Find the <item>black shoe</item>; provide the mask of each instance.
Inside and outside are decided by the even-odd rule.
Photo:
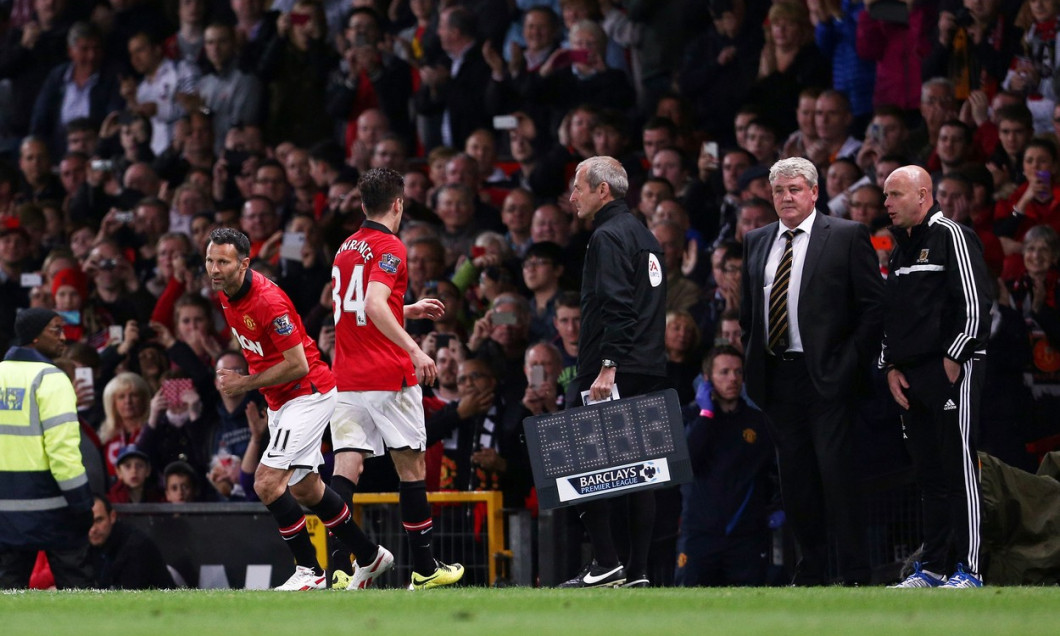
[[[651,587],[650,580],[646,574],[637,574],[639,575],[628,576],[625,582],[620,586],[624,588],[646,588]]]
[[[616,587],[622,585],[626,580],[624,567],[620,564],[612,568],[601,567],[594,559],[590,564],[585,567],[576,577],[560,584],[558,588],[584,588],[607,587]]]

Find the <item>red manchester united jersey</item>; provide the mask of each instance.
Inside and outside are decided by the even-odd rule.
[[[396,391],[416,384],[415,371],[408,353],[385,336],[366,316],[365,305],[368,282],[376,281],[387,285],[391,291],[387,304],[400,325],[404,326],[403,301],[408,281],[405,246],[389,229],[378,223],[366,221],[360,229],[343,243],[335,257],[332,276],[335,317],[335,354],[334,367],[339,391]]]
[[[315,341],[307,335],[300,318],[287,295],[275,284],[258,273],[248,270],[243,287],[234,297],[223,297],[222,304],[225,318],[242,349],[251,374],[259,373],[284,361],[283,352],[301,344],[304,349],[309,368],[308,375],[292,382],[260,389],[271,409],[276,410],[293,398],[317,392],[326,393],[335,387],[334,376],[326,364],[322,362]]]

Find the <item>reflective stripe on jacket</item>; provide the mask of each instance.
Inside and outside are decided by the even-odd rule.
[[[12,347],[0,364],[0,546],[45,546],[65,543],[71,539],[70,514],[91,509],[92,497],[79,447],[80,430],[76,412],[76,394],[66,374],[33,349]]]

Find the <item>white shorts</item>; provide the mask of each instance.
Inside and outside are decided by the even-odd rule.
[[[335,450],[356,450],[371,456],[383,455],[387,449],[396,450],[408,449],[424,451],[426,447],[426,437],[422,399],[422,390],[418,384],[395,391],[347,391],[339,393],[332,423],[332,439]]]
[[[316,472],[322,463],[321,442],[327,426],[335,410],[337,389],[333,389],[327,393],[316,393],[295,398],[284,404],[278,411],[268,410],[269,445],[261,457],[261,464],[280,470],[294,469],[294,473],[289,481],[290,485],[297,483],[311,472]]]

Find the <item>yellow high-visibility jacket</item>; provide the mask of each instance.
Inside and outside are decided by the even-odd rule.
[[[76,411],[76,394],[66,374],[34,349],[13,346],[0,364],[0,547],[44,547],[67,544],[85,529],[72,522],[72,515],[91,510],[93,500],[79,447],[81,433]]]

